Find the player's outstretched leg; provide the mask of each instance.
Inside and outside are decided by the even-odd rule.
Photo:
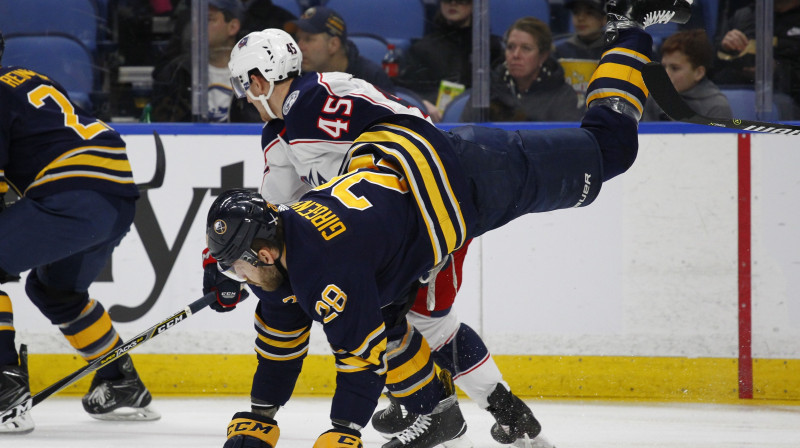
[[[447,370],[442,370],[438,376],[445,389],[445,396],[438,404],[430,414],[418,415],[415,421],[410,426],[386,443],[382,448],[430,448],[440,444],[451,446],[452,442],[465,434],[467,426],[458,404],[455,387],[450,374]]]
[[[19,404],[30,397],[29,377],[27,363],[27,351],[25,345],[21,345],[19,352],[19,365],[14,365],[0,366],[0,410],[7,409]],[[10,433],[21,434],[33,431],[35,426],[29,411],[10,421],[0,424],[0,434],[5,433]]]
[[[388,392],[385,393],[390,403],[385,409],[375,412],[371,419],[372,427],[389,440],[407,428],[416,421],[417,415],[413,413],[408,412],[397,399]]]
[[[100,420],[122,421],[129,420],[145,421],[156,420],[160,418],[160,414],[149,407],[152,398],[149,392],[140,379],[133,365],[132,359],[127,354],[117,360],[122,377],[108,379],[95,375],[88,392],[82,399],[84,409],[93,417]]]
[[[642,29],[654,23],[685,22],[690,16],[690,3],[685,0],[611,0],[607,5],[609,21],[606,27],[604,52],[597,68],[590,81],[587,91],[587,102],[588,110],[582,121],[581,127],[592,132],[598,143],[602,156],[604,182],[628,170],[635,160],[638,152],[638,124],[649,92],[644,83],[641,71],[645,64],[652,60],[652,38]]]
[[[489,403],[488,411],[493,415],[497,422],[491,427],[491,435],[498,442],[504,444],[512,444],[520,448],[553,448],[552,444],[540,434],[541,426],[528,406],[502,384],[498,384],[488,399]]]

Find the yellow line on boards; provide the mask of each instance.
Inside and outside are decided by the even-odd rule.
[[[566,399],[641,400],[730,403],[747,402],[738,398],[737,360],[729,358],[554,356],[495,355],[494,359],[515,394],[523,398]],[[135,367],[154,396],[233,395],[249,395],[252,377],[257,364],[255,355],[177,354],[133,354]],[[754,402],[777,401],[800,405],[800,359],[756,359],[753,366],[754,384]],[[308,355],[295,390],[295,396],[332,396],[335,386],[335,368],[332,355]],[[31,388],[34,393],[82,367],[85,362],[77,355],[55,354],[31,354],[29,358]],[[92,375],[58,393],[66,395],[83,395],[88,389]]]

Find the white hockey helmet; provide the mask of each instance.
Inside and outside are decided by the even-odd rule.
[[[277,118],[266,103],[274,89],[274,83],[299,75],[301,71],[302,53],[293,38],[283,30],[277,29],[266,29],[262,31],[253,32],[245,36],[236,44],[231,52],[229,67],[231,78],[231,82],[235,95],[239,98],[244,98],[247,94],[254,100],[260,100],[272,118]],[[269,82],[270,88],[268,94],[255,97],[249,92],[250,82],[250,72],[255,69]]]
[[[250,84],[249,72],[256,68],[266,80],[272,82],[280,81],[299,74],[301,69],[302,54],[293,38],[283,30],[277,29],[266,29],[262,31],[253,32],[242,38],[234,47],[231,52],[229,67],[232,85],[237,96],[243,99]]]

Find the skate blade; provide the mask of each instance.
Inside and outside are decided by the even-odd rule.
[[[98,420],[109,421],[152,421],[160,419],[162,415],[148,406],[143,408],[121,407],[110,412],[101,414],[88,414],[92,417]]]
[[[35,427],[33,420],[30,415],[26,413],[11,421],[0,425],[0,435],[18,435],[27,434],[33,431]]]
[[[442,443],[445,448],[473,448],[474,445],[470,438],[465,434],[461,434],[463,435],[457,437],[453,439]]]
[[[377,431],[381,436],[388,440],[390,440],[393,438],[397,437],[398,434],[400,434],[400,432],[394,433],[383,433],[379,431]]]
[[[543,436],[540,434],[536,437],[534,439],[530,439],[526,433],[523,438],[517,439],[512,445],[517,448],[555,448],[555,446],[551,443]]]

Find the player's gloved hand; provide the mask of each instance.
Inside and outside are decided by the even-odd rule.
[[[217,261],[210,253],[207,247],[203,252],[203,266],[204,270],[203,287],[203,294],[215,291],[217,300],[209,306],[217,312],[227,312],[233,310],[238,303],[246,299],[249,295],[248,291],[244,288],[244,283],[235,281],[229,278],[220,272],[217,266]]]
[[[313,448],[363,448],[360,431],[342,426],[334,424],[334,428],[323,433],[316,441]]]
[[[273,419],[265,416],[250,412],[237,412],[233,417],[227,429],[227,440],[222,448],[275,448],[280,434],[277,422]]]

